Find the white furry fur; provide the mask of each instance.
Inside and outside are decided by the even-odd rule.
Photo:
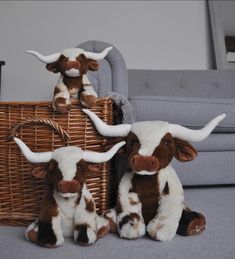
[[[137,122],[132,125],[131,130],[137,137],[141,145],[141,149],[140,147],[138,154],[145,156],[151,156],[154,150],[159,144],[162,138],[165,134],[169,132],[169,123],[161,121],[153,121],[149,122],[147,121],[145,122]]]
[[[168,183],[169,189],[169,195],[162,195],[159,204],[158,212],[155,218],[148,223],[147,230],[151,237],[160,241],[171,240],[175,236],[184,205],[184,194],[182,186],[179,179],[174,170],[170,165],[159,172],[160,193],[161,193],[166,183]]]
[[[77,147],[69,146],[71,147],[62,147],[55,150],[54,151],[51,158],[58,162],[58,166],[61,171],[63,176],[63,180],[68,181],[72,181],[75,176],[77,169],[77,164],[82,158],[83,152],[81,148]]]

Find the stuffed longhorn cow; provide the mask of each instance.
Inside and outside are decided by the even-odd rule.
[[[142,122],[138,122],[131,124],[110,126],[105,124],[96,114],[88,110],[82,110],[90,117],[99,133],[104,136],[115,137],[125,137],[127,142],[126,153],[127,151],[129,169],[122,178],[119,184],[116,204],[116,208],[107,212],[105,216],[110,222],[111,231],[117,229],[121,238],[132,239],[139,238],[145,235],[146,231],[153,239],[161,241],[170,240],[175,236],[176,232],[182,235],[193,235],[201,233],[205,228],[205,218],[202,214],[192,211],[185,206],[183,189],[179,178],[170,164],[173,157],[182,162],[190,161],[196,158],[197,153],[193,146],[186,141],[201,141],[208,137],[217,124],[224,119],[225,114],[219,116],[210,121],[205,127],[199,130],[193,130],[174,124],[162,121]]]
[[[58,53],[53,54],[48,56],[45,56],[35,51],[27,51],[27,53],[32,54],[36,57],[43,62],[47,64],[46,67],[49,71],[61,74],[59,78],[58,83],[55,88],[54,92],[54,96],[53,105],[54,110],[60,113],[66,113],[70,110],[71,104],[71,100],[79,98],[82,104],[87,107],[91,107],[93,105],[97,102],[97,95],[86,74],[88,70],[93,71],[98,71],[98,61],[104,58],[113,47],[107,47],[100,53],[87,52],[79,48],[75,48],[65,49]]]
[[[13,138],[28,161],[35,163],[48,163],[46,167],[39,166],[34,168],[33,173],[34,177],[42,178],[46,177],[48,183],[48,187],[43,198],[38,219],[27,228],[25,233],[26,239],[39,245],[47,247],[56,247],[60,245],[64,242],[64,237],[69,237],[73,236],[75,242],[81,245],[91,245],[99,238],[105,235],[109,230],[109,225],[107,220],[97,215],[94,200],[85,183],[87,170],[99,170],[97,165],[89,163],[102,163],[111,159],[118,150],[126,142],[121,142],[112,147],[109,151],[102,153],[88,151],[84,151],[78,147],[62,147],[57,149],[52,152],[44,152],[38,153],[32,152],[19,138]]]

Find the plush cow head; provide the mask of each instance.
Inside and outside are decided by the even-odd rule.
[[[124,141],[119,143],[114,146],[108,151],[103,153],[88,151],[84,151],[78,147],[62,147],[57,149],[52,152],[44,152],[38,153],[32,152],[19,138],[14,138],[15,142],[17,143],[27,160],[33,163],[49,163],[45,166],[38,166],[33,169],[33,175],[39,178],[47,177],[47,180],[52,184],[54,188],[62,197],[67,198],[75,196],[82,190],[82,187],[86,179],[86,170],[97,170],[100,166],[93,163],[101,163],[105,162],[109,160],[113,157],[120,147],[122,147],[125,143]]]
[[[31,54],[37,57],[38,59],[47,64],[46,67],[49,71],[56,73],[60,72],[63,75],[70,77],[77,77],[86,74],[88,70],[93,71],[98,70],[98,65],[97,60],[103,59],[113,47],[107,47],[100,53],[96,53],[84,51],[83,49],[77,48],[64,49],[59,53],[55,53],[48,56],[44,56],[39,53],[35,51],[27,51],[27,53]]]
[[[107,125],[98,118],[96,114],[86,109],[82,110],[88,115],[95,125],[99,133],[104,136],[117,137],[125,137],[127,141],[127,152],[130,169],[136,173],[142,175],[151,175],[157,173],[163,168],[167,167],[173,158],[174,157],[178,160],[183,162],[192,160],[196,157],[197,153],[193,146],[186,141],[201,141],[208,137],[217,124],[225,118],[225,113],[213,119],[203,128],[199,130],[193,130],[174,124],[162,121],[142,122],[136,122],[131,125],[127,124],[111,126]]]

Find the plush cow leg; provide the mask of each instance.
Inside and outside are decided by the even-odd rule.
[[[61,245],[64,241],[61,224],[61,218],[59,210],[53,195],[53,190],[49,189],[46,193],[43,199],[42,204],[39,215],[39,218],[37,222],[37,227],[34,227],[35,232],[37,229],[37,243],[42,246],[44,246],[50,248],[56,247]],[[32,233],[29,232],[27,236],[32,238]]]
[[[97,224],[96,219],[97,215],[95,211],[95,205],[91,194],[87,188],[85,184],[84,184],[80,200],[75,209],[74,220],[74,241],[79,244],[84,246],[88,245],[92,245],[97,239]]]
[[[80,100],[83,105],[87,107],[92,107],[97,101],[97,94],[94,89],[92,85],[87,76],[88,75],[83,75],[82,82],[84,91],[82,92],[80,96]]]
[[[160,185],[162,180],[168,185],[169,190],[167,194],[162,194],[159,204],[158,212],[154,219],[150,221],[147,227],[147,231],[152,238],[156,240],[162,241],[171,240],[175,235],[177,230],[184,205],[184,200],[183,189],[177,175],[171,166],[167,171],[163,172],[159,175]],[[163,176],[161,174],[163,174],[164,180],[160,178]],[[163,189],[163,185],[161,188]]]
[[[121,238],[130,239],[136,239],[141,237],[145,235],[145,227],[146,229],[142,215],[134,212],[127,212],[125,211],[123,212],[117,216],[117,220],[118,224],[117,223],[118,228],[118,231]]]
[[[67,88],[63,83],[60,79],[58,84],[55,88],[54,92],[53,109],[58,112],[62,114],[68,113],[71,107],[70,94]],[[60,82],[61,81],[61,84]]]
[[[117,232],[117,214],[115,208],[113,209],[111,209],[105,212],[103,216],[108,220],[109,224],[110,232],[115,233]]]
[[[27,227],[27,228],[25,232],[25,238],[29,241],[34,242],[32,243],[37,243],[38,239],[38,220],[37,220],[33,222]]]
[[[200,213],[193,211],[192,211],[189,209],[184,209],[182,213],[178,228],[177,233],[184,236],[192,235],[196,235],[199,234],[204,231],[206,223],[204,215],[203,215]]]
[[[96,221],[97,237],[98,239],[103,237],[108,233],[110,229],[109,222],[107,219],[103,218],[98,215],[96,217]]]
[[[118,232],[121,238],[132,239],[136,239],[141,237],[145,235],[146,229],[142,214],[142,209],[141,203],[136,192],[132,192],[132,183],[133,173],[125,173],[121,180],[119,185],[117,202],[116,206],[117,212],[117,226]]]

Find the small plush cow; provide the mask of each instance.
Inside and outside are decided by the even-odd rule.
[[[62,147],[57,149],[52,152],[44,152],[38,153],[32,152],[19,138],[14,138],[27,160],[33,163],[48,163],[46,167],[39,166],[34,168],[33,173],[35,177],[42,178],[46,177],[48,183],[48,187],[43,198],[38,219],[29,226],[25,233],[26,239],[39,245],[50,248],[60,246],[64,241],[64,237],[69,237],[73,236],[75,242],[81,245],[91,245],[99,238],[105,235],[109,230],[109,225],[107,220],[97,215],[94,200],[85,183],[87,171],[96,169],[97,165],[91,163],[102,163],[111,159],[118,149],[126,143],[121,142],[112,147],[109,151],[102,153],[88,151],[84,151],[78,147]]]
[[[122,178],[119,184],[117,197],[116,208],[111,210],[106,213],[106,218],[110,220],[110,225],[113,230],[117,229],[121,238],[132,239],[139,238],[147,232],[153,239],[161,241],[170,240],[175,236],[176,232],[182,235],[192,235],[201,233],[205,228],[205,218],[202,214],[192,211],[185,207],[183,189],[179,179],[170,163],[173,157],[182,162],[190,161],[196,158],[197,152],[187,141],[201,141],[205,139],[225,116],[224,114],[217,117],[212,120],[203,128],[199,130],[193,130],[174,124],[162,121],[142,122],[137,122],[130,125],[129,124],[112,126],[107,125],[97,117],[95,113],[84,109],[83,111],[88,115],[95,125],[99,133],[104,136],[115,137],[125,137],[127,141],[127,147],[126,151],[128,158],[129,169]]]
[[[97,60],[103,59],[113,47],[108,47],[100,53],[96,53],[84,51],[83,49],[77,48],[64,49],[59,53],[55,53],[48,56],[44,56],[39,53],[35,51],[27,51],[27,53],[32,54],[38,58],[38,59],[47,64],[46,67],[49,71],[61,74],[59,78],[58,83],[55,88],[54,92],[54,96],[53,105],[54,110],[60,113],[66,113],[70,110],[71,104],[71,100],[79,98],[82,104],[87,107],[91,107],[93,105],[97,102],[97,95],[86,74],[88,70],[93,71],[98,70],[98,64]]]

